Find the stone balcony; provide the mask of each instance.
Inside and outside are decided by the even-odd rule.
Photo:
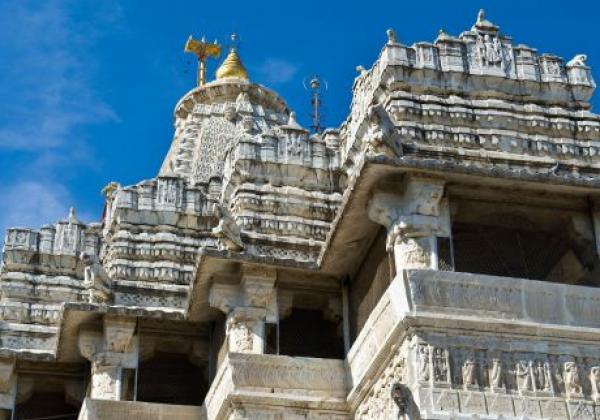
[[[380,412],[393,412],[394,408],[388,391],[383,401],[376,402],[377,389],[388,389],[394,383],[403,383],[410,387],[413,398],[422,418],[477,418],[496,419],[503,413],[505,418],[594,418],[595,410],[600,414],[598,387],[594,374],[600,361],[597,343],[600,339],[600,289],[539,281],[464,273],[423,270],[406,270],[403,275],[395,278],[374,309],[347,356],[347,366],[351,388],[348,398],[350,412],[356,412],[358,418],[376,409]],[[497,378],[493,373],[495,365],[501,367]],[[475,372],[466,369],[466,365],[475,366]],[[507,417],[506,412],[513,412],[515,417]],[[544,372],[535,370],[538,364]]]
[[[244,418],[282,418],[308,418],[347,419],[346,402],[347,388],[345,367],[342,360],[250,354],[230,353],[222,363],[217,373],[204,402],[206,419],[238,418],[236,414]],[[283,417],[276,417],[278,412]]]
[[[102,420],[106,419],[115,420],[138,419],[152,419],[161,420],[166,419],[193,420],[203,419],[201,408],[197,406],[188,406],[129,401],[121,401],[101,400],[86,398],[82,406],[78,419],[81,420]]]

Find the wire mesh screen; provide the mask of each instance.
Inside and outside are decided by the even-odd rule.
[[[452,254],[452,248],[451,239],[447,237],[437,237],[438,267],[440,271],[454,271],[454,266]]]
[[[568,243],[564,235],[554,233],[521,229],[456,223],[453,227],[453,242],[454,260],[456,271],[544,280],[555,265],[568,249]]]

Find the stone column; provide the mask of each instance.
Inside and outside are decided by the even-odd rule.
[[[387,250],[393,253],[396,271],[400,272],[405,269],[438,269],[437,236],[450,236],[450,220],[447,200],[443,200],[444,186],[444,180],[428,177],[411,175],[406,177],[399,186],[388,186],[375,192],[368,205],[368,213],[371,220],[386,227],[388,232],[387,243]]]
[[[0,420],[10,419],[10,411],[14,409],[17,389],[17,377],[15,373],[15,359],[0,359]]]
[[[216,283],[212,285],[209,297],[210,305],[219,309],[227,315],[226,324],[226,333],[229,352],[264,354],[265,344],[265,323],[268,318],[276,317],[276,294],[274,288],[276,270],[256,265],[250,265],[243,268],[241,283],[237,285]]]
[[[138,340],[134,335],[136,324],[135,319],[106,316],[104,320],[103,332],[90,328],[82,329],[79,334],[79,349],[81,354],[91,362],[92,377],[90,397],[96,399],[120,400],[122,395],[123,368],[136,369],[138,362]]]

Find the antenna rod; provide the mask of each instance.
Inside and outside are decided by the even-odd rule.
[[[323,129],[321,125],[321,85],[322,85],[320,77],[318,75],[314,75],[311,79],[309,83],[310,88],[312,92],[311,94],[312,116],[312,123],[311,127],[315,133],[321,133]]]

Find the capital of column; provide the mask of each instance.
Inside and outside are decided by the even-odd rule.
[[[223,313],[228,314],[235,308],[241,305],[240,298],[240,289],[239,285],[215,283],[210,287],[209,298],[209,305],[222,311]]]
[[[253,265],[244,266],[243,271],[241,284],[243,301],[246,306],[267,308],[274,296],[274,286],[277,274],[276,269],[269,267]]]
[[[218,283],[212,285],[209,294],[209,304],[213,307],[218,308],[227,315],[226,326],[226,332],[228,343],[228,350],[232,352],[253,353],[260,353],[264,352],[265,332],[265,322],[271,322],[277,319],[278,314],[276,292],[275,293],[276,270],[272,268],[258,265],[245,265],[242,270],[241,282],[237,285]]]
[[[104,338],[106,345],[106,350],[109,351],[121,353],[125,353],[131,351],[132,341],[137,323],[135,319],[106,316],[104,319]]]
[[[396,271],[411,268],[437,268],[437,251],[436,236],[449,236],[450,226],[449,210],[447,204],[447,200],[443,200],[445,182],[441,179],[429,177],[411,175],[405,177],[400,185],[388,185],[386,189],[381,189],[375,192],[368,205],[368,213],[371,220],[386,227],[388,234],[386,244],[387,250],[393,252]]]
[[[371,220],[386,227],[390,232],[395,224],[401,223],[407,228],[411,226],[421,226],[425,227],[431,225],[435,226],[435,220],[442,214],[441,204],[444,191],[445,181],[437,178],[417,176],[406,176],[399,185],[387,185],[387,188],[376,190],[368,204],[368,215]]]
[[[209,293],[209,304],[227,314],[237,307],[248,307],[267,308],[271,306],[275,297],[275,292],[276,269],[257,265],[249,265],[242,268],[242,276],[240,284],[213,283]]]
[[[121,396],[122,368],[136,368],[138,363],[138,339],[134,336],[136,324],[136,319],[131,319],[107,316],[104,320],[103,331],[98,328],[91,327],[85,327],[80,330],[78,338],[78,345],[81,355],[90,361],[92,366],[91,397],[99,399],[119,400]]]

